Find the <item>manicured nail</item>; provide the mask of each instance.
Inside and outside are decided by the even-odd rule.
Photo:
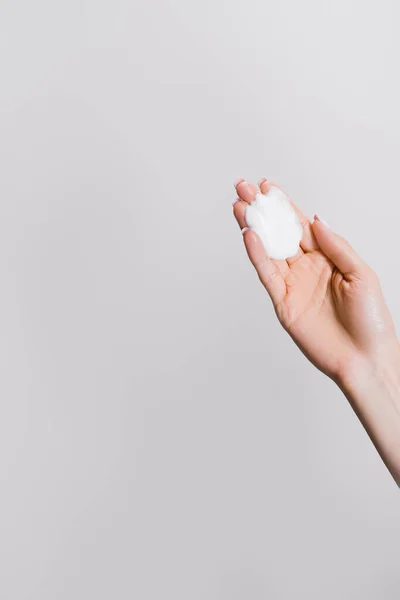
[[[259,185],[260,186],[265,183],[269,183],[268,182],[267,178],[263,178],[261,179],[260,179],[258,183]]]
[[[247,231],[251,229],[248,227],[244,227],[241,231],[242,235],[243,234]]]
[[[234,185],[235,189],[241,182],[244,182],[244,179],[242,178],[238,178],[240,179],[235,180]]]
[[[236,198],[232,203],[233,207],[240,199],[240,198]]]
[[[320,216],[316,214],[314,216],[314,220],[321,222],[324,225],[330,229],[331,229],[330,225],[323,219]]]

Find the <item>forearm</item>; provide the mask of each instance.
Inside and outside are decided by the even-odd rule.
[[[400,488],[400,350],[396,347],[384,356],[384,352],[379,360],[373,359],[361,361],[357,368],[353,370],[351,376],[343,378],[339,385],[349,401],[397,484]]]

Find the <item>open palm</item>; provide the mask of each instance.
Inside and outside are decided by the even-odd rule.
[[[253,201],[257,192],[267,193],[272,184],[263,179],[260,183],[260,190],[251,184],[242,180],[236,186],[239,199],[234,205],[234,213],[241,229],[245,229],[243,235],[248,255],[271,298],[280,322],[307,357],[321,370],[334,379],[342,376],[345,370],[351,368],[351,364],[362,356],[376,352],[378,347],[396,338],[391,317],[387,308],[376,276],[344,239],[337,235],[317,216],[312,224],[299,209],[294,206],[303,227],[303,235],[297,256],[284,260],[272,260],[267,257],[261,241],[255,232],[247,229],[245,220],[246,204]]]

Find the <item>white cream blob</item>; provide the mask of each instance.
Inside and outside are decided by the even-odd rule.
[[[275,187],[271,187],[267,194],[257,194],[255,199],[252,203],[246,207],[246,220],[247,226],[258,234],[264,246],[268,257],[275,259],[284,259],[295,256],[298,250],[300,242],[302,238],[303,230],[301,223],[288,198],[282,191]]]

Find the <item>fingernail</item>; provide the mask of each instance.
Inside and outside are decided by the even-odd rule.
[[[269,183],[268,182],[267,178],[263,178],[259,180],[258,184],[261,185],[265,183]]]
[[[243,234],[247,231],[251,229],[248,227],[244,227],[241,231],[242,235]]]
[[[232,203],[233,207],[240,199],[240,198],[236,198]]]
[[[314,216],[314,220],[317,221],[321,222],[324,225],[330,229],[331,229],[330,225],[323,219],[318,215],[316,213]]]
[[[235,189],[240,183],[246,181],[242,178],[238,178],[240,179],[235,180],[234,185]]]

